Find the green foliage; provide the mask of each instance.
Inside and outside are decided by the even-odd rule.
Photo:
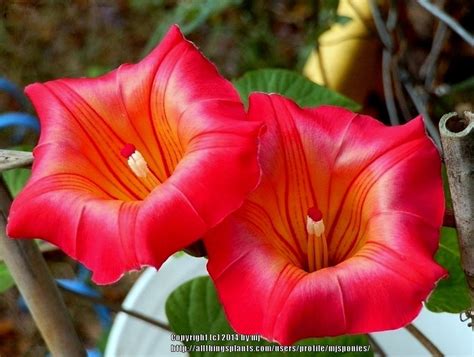
[[[178,258],[185,256],[187,254],[183,251],[179,251],[175,253],[174,252],[173,257]]]
[[[17,169],[13,169],[5,171],[1,174],[10,193],[12,197],[16,197],[18,193],[22,190],[30,176],[32,170],[24,168],[19,168]],[[30,145],[22,145],[14,147],[10,148],[13,150],[27,151],[31,151],[33,147]]]
[[[151,6],[163,6],[165,0],[129,0],[129,3],[132,9],[133,8],[135,10],[139,10],[143,8],[148,8]]]
[[[474,93],[474,76],[471,76],[463,81],[456,84],[451,87],[451,89],[450,93],[453,94],[458,94],[460,93],[468,95],[473,95]]]
[[[106,348],[110,333],[110,329],[105,329],[107,330],[102,330],[98,340],[97,343],[97,348],[103,355],[105,352]]]
[[[440,96],[434,103],[434,107],[433,109],[435,117],[440,117],[449,112],[456,111],[460,113],[471,108],[472,98],[474,98],[474,75],[460,82],[449,86],[442,86]],[[446,93],[441,93],[446,89]]]
[[[319,1],[319,9],[317,26],[315,27],[314,34],[315,38],[319,37],[322,33],[328,30],[332,25],[336,23],[344,25],[350,22],[351,18],[346,16],[342,16],[337,14],[337,9],[339,5],[339,0],[326,0],[324,1]]]
[[[436,312],[445,312],[458,313],[468,308],[470,304],[469,294],[467,284],[460,263],[460,256],[457,238],[456,229],[443,227],[441,234],[440,247],[436,255],[437,262],[444,267],[449,273],[449,277],[440,281],[435,290],[430,296],[425,306],[430,310]]]
[[[103,75],[113,69],[109,68],[108,68],[104,66],[91,66],[86,69],[86,76],[89,77],[97,77]]]
[[[262,339],[258,341],[241,341],[245,336],[235,334],[228,322],[218,300],[215,288],[209,277],[199,277],[185,283],[176,289],[169,297],[166,303],[166,312],[172,328],[177,335],[197,335],[204,334],[208,336],[216,336],[220,341],[193,341],[183,342],[189,347],[194,345],[197,351],[189,353],[192,356],[226,356],[226,352],[197,352],[198,346],[204,345],[211,346],[243,346],[253,346],[279,346],[275,343],[270,343]],[[336,338],[312,339],[301,341],[296,344],[302,346],[331,345],[346,346],[350,345],[369,346],[367,336],[361,335],[359,336],[344,336]],[[246,352],[238,351],[240,356],[281,356],[283,353],[275,352],[256,353],[254,348],[254,352]],[[291,356],[313,356],[315,352],[287,352],[282,355]],[[329,353],[318,353],[318,356],[328,356],[333,354]],[[346,356],[357,355],[354,353],[345,353]],[[366,355],[373,355],[369,351]]]
[[[300,69],[314,45],[315,37],[311,30],[318,25],[319,9],[328,6],[326,1],[285,1],[276,3],[269,1],[217,0],[126,0],[101,2],[100,6],[89,6],[83,1],[42,1],[39,7],[32,1],[27,1],[21,6],[17,6],[16,1],[3,1],[0,7],[4,16],[0,24],[0,64],[3,71],[2,75],[21,85],[34,82],[40,82],[60,77],[96,76],[106,69],[116,68],[122,63],[136,62],[156,44],[172,23],[177,23],[212,61],[226,77],[234,78],[250,70],[272,67]],[[60,31],[65,25],[68,31]]]
[[[452,202],[451,194],[450,192],[448,179],[446,167],[444,164],[442,167],[442,175],[443,187],[445,198],[445,205],[447,209],[451,210],[453,209]]]
[[[305,46],[301,50],[299,54],[298,68],[301,68],[306,61],[309,55],[316,45],[317,46],[318,39],[325,31],[329,30],[332,25],[336,24],[344,25],[348,23],[352,20],[350,17],[338,15],[337,11],[339,4],[339,0],[320,0],[316,2],[317,6],[317,18],[309,24],[307,31],[306,42]]]
[[[10,193],[14,197],[20,192],[26,183],[30,176],[32,170],[23,168],[18,168],[5,171],[1,174]],[[0,294],[7,290],[15,284],[13,279],[4,263],[0,263]],[[21,147],[13,148],[19,150],[30,149],[30,147],[25,146]]]
[[[155,31],[150,38],[144,50],[144,54],[148,53],[161,39],[168,30],[171,25],[176,24],[180,25],[181,31],[186,35],[190,33],[205,23],[208,18],[219,13],[232,6],[240,5],[243,0],[222,0],[218,1],[212,0],[190,0],[188,1],[180,1],[174,9],[174,10],[166,15],[164,19],[161,19]]]
[[[30,176],[32,170],[23,168],[8,170],[2,173],[5,182],[12,197],[16,197],[16,196],[22,189],[26,183]]]
[[[259,91],[270,93],[278,93],[286,96],[292,99],[302,107],[309,107],[321,105],[336,105],[345,107],[351,110],[356,110],[361,109],[359,105],[351,100],[327,88],[314,83],[298,73],[292,71],[280,69],[261,69],[263,70],[252,71],[245,74],[240,78],[234,81],[235,86],[239,92],[242,99],[247,106],[248,102],[248,97],[251,92]]]
[[[23,168],[14,169],[8,170],[2,173],[1,174],[8,189],[13,198],[22,190],[30,176],[32,170]],[[0,294],[12,287],[15,283],[8,270],[6,266],[3,262],[0,262]],[[11,148],[17,150],[31,150],[31,146],[27,145]]]
[[[2,293],[9,289],[15,284],[13,279],[10,274],[5,264],[4,263],[0,263],[0,293]]]

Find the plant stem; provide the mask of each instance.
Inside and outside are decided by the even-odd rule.
[[[119,304],[109,301],[101,297],[95,297],[86,295],[73,291],[66,289],[65,287],[59,286],[64,292],[68,293],[93,303],[103,305],[115,312],[122,312],[127,314],[133,317],[170,332],[173,332],[170,327],[170,326],[163,322],[149,317],[141,313],[131,310],[125,308]]]
[[[424,87],[433,90],[433,83],[435,79],[436,63],[437,65],[438,60],[446,41],[449,36],[449,31],[445,23],[439,21],[434,37],[432,44],[432,47],[422,66],[420,68],[420,76],[425,79]]]
[[[453,18],[447,14],[445,12],[435,5],[426,0],[417,0],[417,2],[434,16],[447,25],[455,32],[465,40],[470,46],[474,46],[474,37],[465,29]]]
[[[370,334],[368,335],[367,335],[371,346],[372,346],[374,354],[374,356],[383,357],[387,356],[386,354],[381,347]]]
[[[458,116],[456,112],[447,114],[442,117],[439,125],[444,152],[444,158],[447,170],[449,186],[453,203],[453,207],[461,255],[461,262],[467,281],[471,298],[471,310],[474,310],[474,113],[466,112],[464,118]],[[472,327],[474,331],[474,323]]]
[[[419,88],[414,86],[409,79],[409,74],[405,73],[402,78],[403,85],[408,93],[418,112],[422,114],[424,123],[427,130],[436,145],[436,146],[441,153],[441,143],[440,136],[436,127],[433,123],[427,109],[425,101],[419,92]]]
[[[405,329],[413,335],[430,353],[432,356],[436,357],[440,356],[444,356],[442,352],[416,327],[412,324],[410,324],[405,327]]]
[[[316,52],[319,63],[320,70],[322,78],[323,85],[329,88],[329,81],[326,73],[326,69],[323,61],[323,57],[320,50],[319,45],[319,39],[316,44]]]
[[[0,247],[7,267],[15,281],[18,288],[25,301],[34,320],[50,351],[53,356],[81,357],[87,355],[75,331],[66,307],[50,274],[43,258],[36,244],[31,240],[13,240],[6,236],[6,222],[11,200],[3,181],[0,180]]]

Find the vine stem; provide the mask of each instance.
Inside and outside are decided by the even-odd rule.
[[[455,32],[465,40],[470,46],[474,46],[474,37],[453,18],[446,13],[441,9],[429,1],[425,0],[417,0],[418,4],[422,6],[422,7],[448,26]]]
[[[382,348],[373,337],[369,334],[367,334],[369,342],[373,349],[374,355],[374,356],[381,357],[386,357],[387,355]]]
[[[114,312],[122,312],[130,316],[148,323],[154,326],[170,332],[174,332],[173,331],[170,326],[166,324],[166,323],[150,317],[139,312],[125,308],[120,304],[112,302],[101,297],[95,297],[86,295],[69,290],[59,285],[59,288],[65,292],[84,300],[95,304],[99,304],[105,306]]]
[[[431,355],[435,357],[444,356],[442,352],[416,327],[412,324],[410,324],[404,327],[411,334],[429,351]]]
[[[51,276],[44,260],[34,241],[30,240],[12,240],[6,234],[6,225],[11,199],[3,181],[0,178],[0,249],[7,267],[27,305],[32,316],[52,355],[56,356],[81,357],[86,355],[85,349],[75,331],[68,312],[59,292]]]

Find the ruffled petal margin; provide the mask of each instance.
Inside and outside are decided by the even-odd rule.
[[[102,284],[115,282],[127,271],[149,265],[158,268],[171,254],[191,244],[242,204],[245,197],[258,184],[260,173],[257,157],[258,138],[262,123],[248,121],[238,94],[229,82],[219,75],[215,67],[173,26],[158,47],[139,63],[123,65],[118,69],[98,78],[62,79],[28,86],[26,92],[33,102],[41,122],[41,138],[34,152],[35,159],[31,179],[12,205],[7,229],[9,236],[19,238],[41,238],[55,244],[93,271],[93,281]],[[159,184],[154,188],[133,174],[119,151],[128,143],[133,144],[143,155]]]
[[[261,143],[262,182],[240,209],[211,231],[204,239],[209,256],[208,268],[229,321],[237,333],[259,334],[271,341],[289,345],[303,338],[365,333],[402,327],[414,319],[438,280],[447,274],[432,258],[437,248],[444,207],[444,202],[440,174],[440,157],[426,134],[420,117],[401,127],[387,127],[371,118],[333,107],[302,109],[289,100],[277,95],[253,94],[250,99],[249,115],[251,120],[264,119],[267,129]],[[338,247],[334,240],[333,266],[308,273],[297,244],[303,240],[305,217],[313,199],[317,199],[332,238],[337,237],[348,247]]]

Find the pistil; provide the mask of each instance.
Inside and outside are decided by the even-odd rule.
[[[316,205],[308,210],[306,227],[308,236],[307,252],[308,260],[308,267],[310,272],[312,272],[327,267],[329,262],[327,242],[325,234],[325,228],[322,213]]]
[[[139,152],[133,144],[126,144],[120,152],[122,156],[126,158],[129,167],[134,174],[143,181],[144,184],[151,190],[160,183],[150,170],[146,161],[142,154]]]

